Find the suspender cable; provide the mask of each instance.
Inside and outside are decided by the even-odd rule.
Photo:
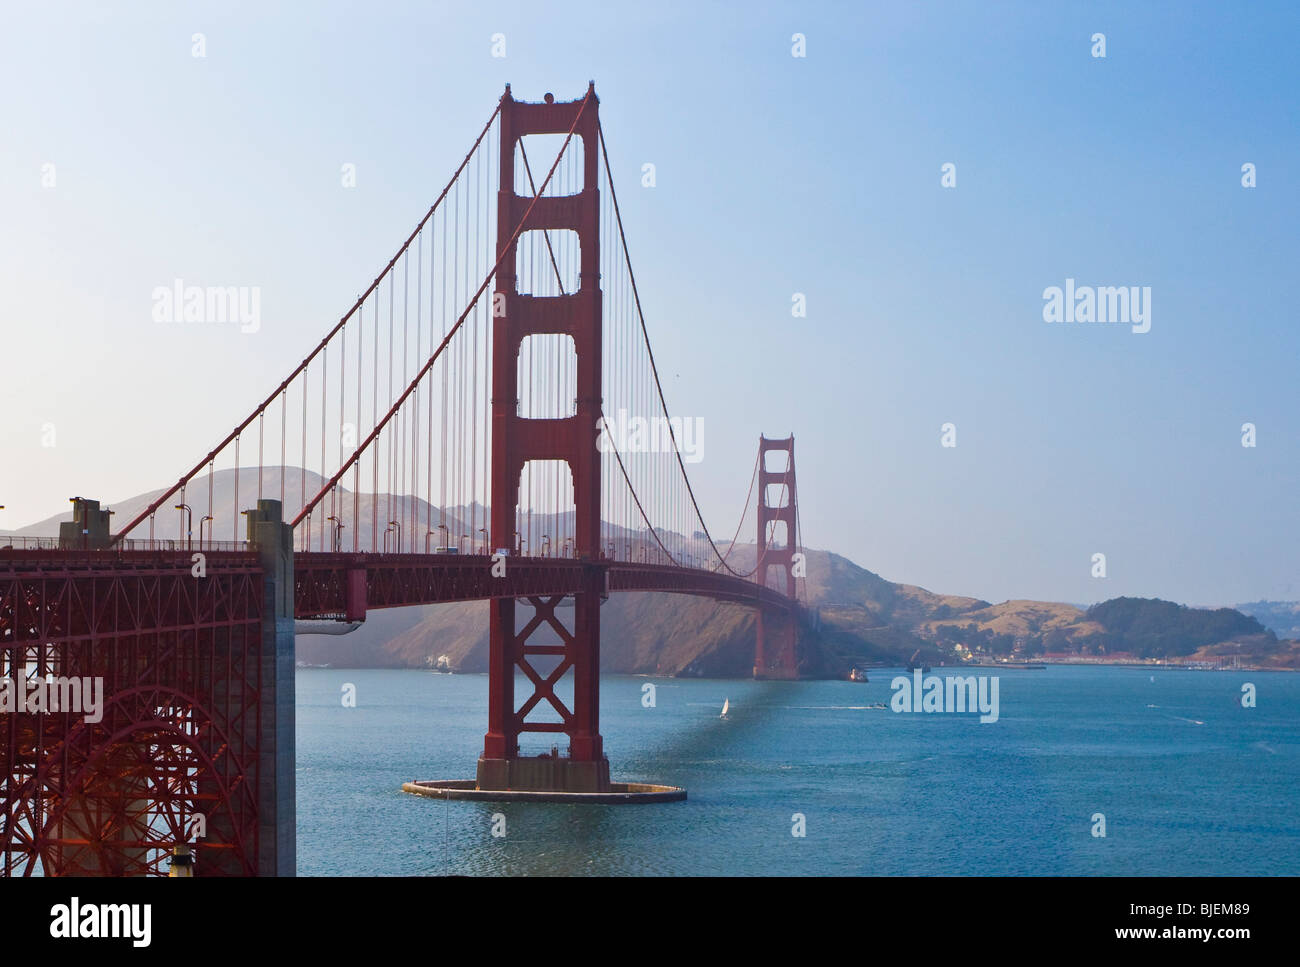
[[[110,543],[116,543],[147,518],[153,515],[159,507],[210,461],[225,450],[252,421],[258,412],[273,402],[274,398],[301,374],[315,355],[323,349],[352,314],[359,311],[366,297],[378,287],[384,275],[388,273],[420,229],[440,206],[448,191],[457,180],[496,119],[501,109],[499,102],[446,186],[402,246],[353,306],[326,335],[317,346],[261,404],[220,443],[175,484],[163,493],[111,538]]]
[[[236,436],[234,442],[234,456],[235,460],[234,483],[234,504],[232,514],[232,541],[238,541],[238,523],[240,515],[238,505],[239,479],[239,457],[240,437]]]
[[[469,531],[471,548],[477,540],[477,441],[478,347],[478,312],[474,311],[470,332],[472,349],[469,416],[471,441],[469,466],[470,470],[470,522]],[[482,155],[480,154],[477,164],[477,176],[475,182],[475,203],[474,218],[475,234],[474,257],[474,273],[476,278],[480,270],[479,253],[481,201]]]
[[[378,424],[379,347],[379,298],[377,294],[373,302],[373,349],[372,368],[373,372],[372,385],[372,409],[371,418],[373,426]],[[379,467],[379,450],[377,446],[372,453],[372,518],[371,551],[375,551],[378,547]]]
[[[307,455],[308,385],[308,368],[304,368],[304,377],[302,383],[302,419],[301,454],[299,471],[300,481],[300,508],[305,502],[306,497],[305,490],[305,477],[307,465]]]
[[[420,430],[419,422],[420,406],[420,393],[418,387],[413,398],[412,412],[414,416],[411,429],[411,456],[413,479],[410,528],[411,538],[410,545],[413,552],[420,546],[417,532],[419,520],[419,489],[420,475],[419,452]],[[417,284],[416,329],[416,359],[420,357],[422,347],[423,275],[423,234],[417,239]]]
[[[402,488],[398,498],[399,511],[394,519],[404,523],[408,490],[406,478],[407,466],[404,432],[407,416],[404,410],[399,416],[398,452],[401,468],[399,474],[399,483]],[[403,258],[403,315],[402,380],[407,379],[409,368],[409,251]],[[399,530],[398,545],[400,551],[401,539],[401,531]]]
[[[606,144],[603,132],[603,126],[598,123],[598,138],[607,173],[609,186],[622,249],[625,257],[628,276],[645,344],[646,351],[662,411],[667,419],[668,412],[659,376],[650,343],[628,250],[620,212],[610,170]],[[694,511],[709,544],[715,554],[721,559],[722,555],[715,544],[701,513],[680,452],[676,444],[676,436],[669,422],[669,432],[672,439],[678,465],[684,478]],[[722,566],[735,576],[743,576],[733,569],[722,560]]]
[[[308,504],[301,509],[291,524],[295,527],[319,501],[328,487],[334,485],[348,466],[360,458],[361,454],[378,435],[419,382],[435,363],[476,305],[498,270],[504,256],[520,235],[539,199],[552,179],[560,159],[558,155],[538,193],[534,196],[504,248],[482,280],[465,310],[461,313],[456,322],[379,424],[358,447],[350,459]],[[561,157],[568,145],[591,97],[590,90],[578,110],[560,153]]]
[[[322,352],[321,391],[321,467],[320,475],[323,479],[326,472],[326,441],[327,429],[326,425],[327,413],[328,361],[328,346]],[[321,550],[324,551],[324,536],[327,529],[325,521],[321,521]],[[304,477],[307,470],[304,465]]]

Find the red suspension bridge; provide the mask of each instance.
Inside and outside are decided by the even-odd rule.
[[[26,701],[1,716],[0,869],[6,875],[160,873],[174,846],[195,838],[203,875],[282,875],[294,872],[294,621],[360,622],[370,609],[470,600],[490,601],[489,718],[474,788],[484,791],[598,793],[613,790],[599,728],[600,604],[611,592],[654,591],[700,595],[757,609],[756,677],[796,678],[802,573],[792,439],[762,439],[736,531],[717,541],[703,518],[687,470],[692,425],[668,413],[610,170],[594,85],[576,101],[517,102],[508,88],[446,186],[378,276],[285,380],[201,460],[114,533],[110,511],[80,497],[57,539],[19,540],[0,550],[0,682]],[[96,715],[79,714],[71,688],[103,682],[103,704]],[[529,754],[520,740],[539,733],[548,748],[562,732],[567,755]],[[736,542],[751,514],[758,541],[753,555]],[[33,709],[31,694],[63,697]]]

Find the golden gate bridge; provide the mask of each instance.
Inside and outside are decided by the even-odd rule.
[[[609,799],[657,787],[612,782],[599,728],[600,604],[611,592],[650,591],[690,594],[746,605],[756,610],[755,677],[798,677],[802,574],[792,438],[762,438],[735,530],[718,540],[703,519],[652,350],[592,86],[576,101],[516,101],[508,87],[444,189],[380,273],[292,372],[217,445],[115,532],[110,510],[80,496],[57,538],[0,538],[0,678],[15,682],[103,680],[105,705],[97,722],[71,710],[19,709],[0,717],[0,871],[5,875],[156,875],[202,817],[195,870],[203,875],[285,875],[294,873],[294,627],[302,619],[360,622],[371,609],[471,600],[490,601],[488,725],[475,777],[410,790],[507,798],[533,795]],[[669,444],[658,447],[609,425],[628,416],[663,427]],[[748,519],[758,535],[751,567],[741,566],[737,541]],[[565,752],[535,754],[520,741],[541,736],[549,748],[563,734]]]

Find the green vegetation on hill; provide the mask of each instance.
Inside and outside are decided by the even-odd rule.
[[[1101,625],[1105,631],[1086,637],[1087,643],[1106,652],[1125,651],[1142,658],[1161,658],[1191,655],[1203,647],[1243,637],[1263,634],[1276,639],[1255,619],[1230,608],[1195,609],[1164,600],[1118,597],[1093,606],[1084,614],[1087,619]]]
[[[1047,653],[1101,657],[1123,654],[1141,658],[1234,657],[1273,667],[1293,667],[1300,661],[1300,646],[1281,642],[1258,621],[1231,609],[1196,609],[1157,599],[1117,598],[1084,610],[1067,604],[1021,600],[992,604],[974,598],[939,595],[915,586],[891,583],[837,555],[808,549],[807,620],[801,639],[805,675],[841,677],[854,665],[904,665],[917,651],[930,666],[960,663],[968,658],[1031,658]],[[752,673],[755,621],[749,609],[687,596],[648,593],[615,595],[602,607],[602,668],[608,672],[676,676],[745,677]],[[487,608],[478,601],[372,614],[376,626],[342,638],[300,637],[299,658],[309,662],[370,667],[427,667],[429,659],[445,653],[456,671],[478,672],[487,668]],[[739,570],[752,565],[753,547],[737,547],[733,560]]]

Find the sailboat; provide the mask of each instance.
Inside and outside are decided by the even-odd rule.
[[[724,704],[721,711],[720,718],[724,718],[727,716],[729,708],[729,698],[724,699]]]

